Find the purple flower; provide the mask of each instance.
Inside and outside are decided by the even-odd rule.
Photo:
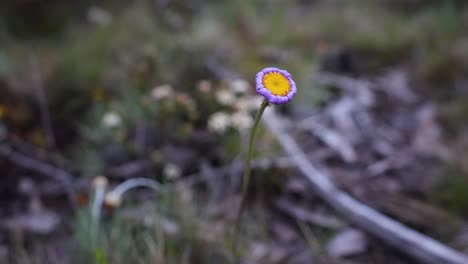
[[[296,85],[291,76],[287,71],[275,68],[266,68],[258,72],[256,76],[256,91],[267,99],[269,103],[280,105],[286,103],[292,100],[297,91]]]

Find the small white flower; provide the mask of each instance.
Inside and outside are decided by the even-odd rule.
[[[181,169],[176,165],[172,163],[169,163],[165,165],[163,169],[163,175],[166,179],[170,180],[174,180],[179,178],[181,175]]]
[[[252,126],[254,121],[250,115],[245,111],[238,111],[240,112],[235,112],[235,113],[231,115],[231,120],[233,127],[240,131],[244,131]]]
[[[246,80],[240,79],[236,79],[230,82],[230,87],[233,92],[240,94],[245,94],[250,89],[250,85]]]
[[[113,128],[120,125],[122,121],[121,116],[114,112],[106,112],[102,118],[102,124],[106,127]]]
[[[236,98],[235,97],[233,93],[229,90],[225,89],[220,89],[222,90],[217,91],[216,96],[217,101],[222,105],[230,106],[234,103]]]
[[[198,82],[197,87],[198,91],[203,93],[207,93],[211,92],[211,86],[212,86],[210,81],[206,80],[202,80]]]
[[[116,208],[120,206],[121,202],[121,197],[120,195],[115,193],[111,191],[112,192],[108,192],[105,197],[104,200],[105,205],[106,205],[112,208]]]
[[[108,181],[106,177],[101,175],[97,176],[93,179],[92,184],[93,188],[97,189],[98,188],[104,188],[108,185]]]
[[[263,99],[261,97],[255,96],[250,96],[246,97],[242,97],[236,100],[236,101],[234,105],[235,108],[240,111],[253,111],[259,109]]]
[[[88,9],[87,15],[89,22],[93,23],[97,25],[105,26],[109,25],[112,21],[112,14],[106,10],[99,7],[94,6]]]
[[[215,132],[224,132],[231,124],[230,116],[227,113],[223,112],[217,112],[210,116],[210,117],[208,121],[208,129]]]
[[[152,89],[151,93],[151,97],[155,100],[160,100],[166,98],[168,98],[172,96],[174,92],[173,89],[170,85],[164,84],[166,85],[161,85],[156,87]]]

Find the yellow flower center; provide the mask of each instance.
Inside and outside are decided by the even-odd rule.
[[[283,75],[277,72],[272,72],[265,74],[263,78],[263,83],[264,87],[270,91],[273,95],[278,96],[286,96],[290,90],[290,84],[287,78]]]

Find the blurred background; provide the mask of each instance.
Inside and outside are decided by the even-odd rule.
[[[290,104],[269,109],[281,115],[287,133],[295,138],[312,163],[328,173],[338,187],[365,204],[460,251],[468,252],[468,51],[468,8],[465,1],[381,0],[261,0],[239,1],[192,0],[78,1],[50,0],[3,0],[0,4],[0,263],[229,263],[233,256],[228,236],[240,199],[240,187],[248,134],[261,99],[254,91],[254,76],[260,69],[271,66],[289,70],[298,86],[298,94]],[[267,128],[262,125],[257,136],[252,183],[240,237],[243,263],[357,263],[419,263],[363,231],[336,212],[315,193]]]

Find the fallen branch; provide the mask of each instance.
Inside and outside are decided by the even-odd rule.
[[[337,188],[332,182],[327,174],[319,170],[313,166],[295,140],[283,131],[280,121],[271,108],[264,115],[263,120],[265,124],[276,138],[287,154],[291,156],[296,166],[307,178],[319,196],[335,209],[359,227],[382,240],[391,246],[403,252],[424,263],[437,264],[443,263],[452,264],[464,264],[468,263],[468,256],[448,247],[443,244],[404,225],[390,218],[363,204]]]
[[[182,185],[191,186],[205,182],[208,180],[212,180],[215,177],[223,177],[230,172],[241,175],[245,165],[244,161],[235,161],[234,163],[214,169],[214,173],[207,177],[199,172],[190,175],[181,180],[177,181],[176,184]],[[286,169],[295,167],[294,162],[291,157],[278,157],[274,158],[267,158],[257,159],[252,161],[251,169],[256,170],[264,170],[273,168]],[[322,150],[315,153],[309,156],[310,158],[320,160],[324,159],[330,156],[332,153],[326,150]]]
[[[130,178],[136,176],[140,174],[145,170],[149,168],[151,164],[150,160],[143,159],[142,160],[138,160],[129,162],[125,164],[121,165],[111,168],[108,170],[108,174],[111,176],[123,178]]]
[[[279,199],[275,203],[276,207],[284,213],[300,221],[308,223],[325,228],[335,230],[343,227],[343,223],[337,218],[332,217],[328,217],[323,214],[318,213],[310,211],[307,209],[300,206],[289,200],[285,199]]]
[[[355,163],[357,160],[357,155],[355,149],[345,136],[334,130],[322,125],[314,120],[308,120],[300,125],[312,133],[331,148],[337,152],[345,162],[350,163]]]
[[[11,149],[9,147],[0,145],[0,156],[2,156],[17,166],[30,170],[35,171],[61,184],[66,192],[69,200],[70,205],[74,208],[76,208],[75,194],[72,183],[73,176],[68,172],[62,169],[36,159],[30,157],[26,155]]]

